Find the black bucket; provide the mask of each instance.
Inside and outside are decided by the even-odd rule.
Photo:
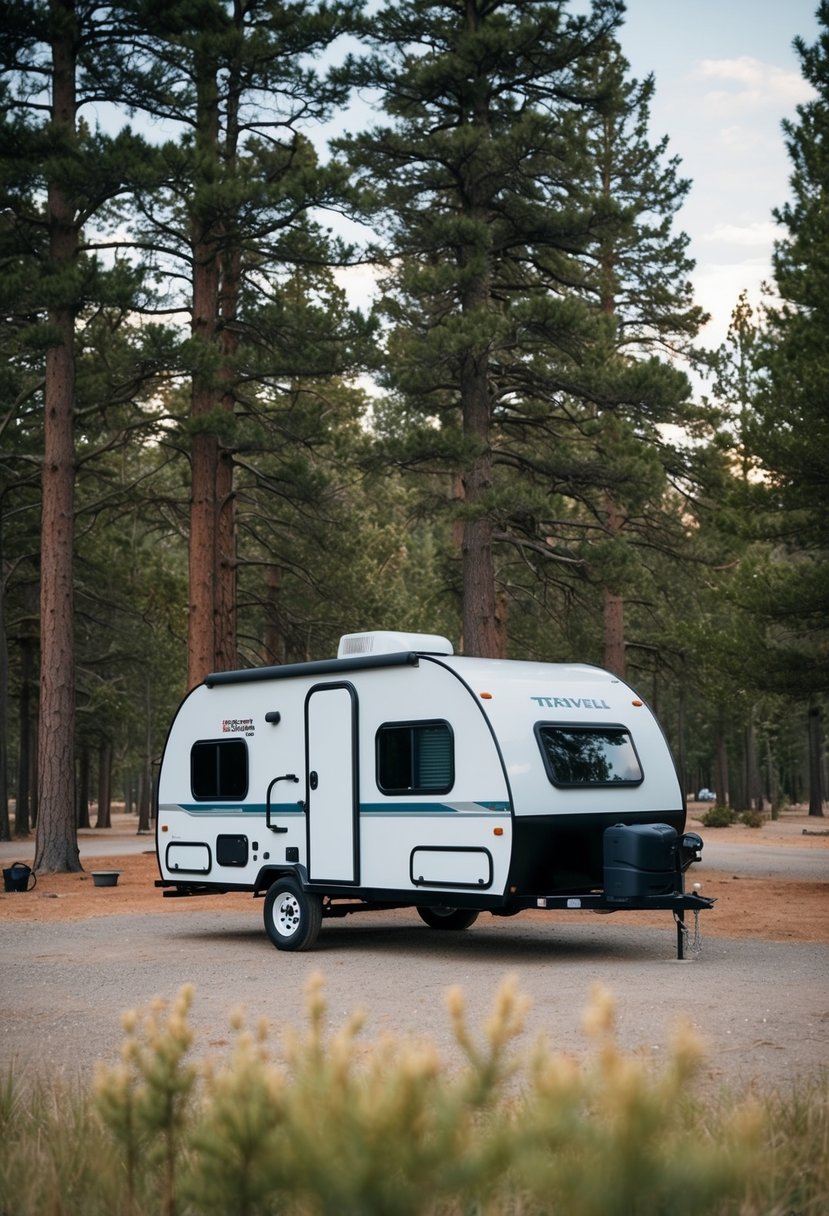
[[[34,872],[26,863],[14,862],[12,866],[3,870],[4,888],[6,892],[25,892],[34,888],[37,880]],[[29,884],[31,879],[31,887]]]

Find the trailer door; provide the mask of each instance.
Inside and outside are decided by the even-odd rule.
[[[355,883],[359,881],[357,846],[358,835],[357,712],[356,692],[351,684],[316,685],[309,693],[306,702],[306,738],[307,742],[306,793],[309,879],[313,882]]]

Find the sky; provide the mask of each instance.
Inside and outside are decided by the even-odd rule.
[[[817,39],[816,0],[627,0],[627,16],[619,39],[635,78],[653,72],[657,86],[651,109],[652,140],[669,136],[668,152],[681,158],[680,174],[693,184],[675,224],[690,236],[690,253],[697,263],[693,278],[697,300],[713,318],[700,337],[705,346],[717,346],[726,336],[732,310],[742,289],[747,288],[752,305],[759,303],[761,282],[770,279],[772,242],[787,231],[774,223],[772,211],[789,199],[790,163],[780,123],[785,118],[796,119],[796,106],[812,96],[791,41],[799,34],[809,46]]]

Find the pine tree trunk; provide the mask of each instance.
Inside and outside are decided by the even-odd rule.
[[[494,589],[494,567],[492,547],[492,522],[484,516],[473,520],[467,520],[464,526],[463,543],[463,632],[464,654],[492,658],[505,657],[503,631],[497,610]]]
[[[718,728],[716,755],[716,775],[715,780],[716,788],[717,804],[723,806],[729,806],[729,788],[727,745],[722,720]]]
[[[99,748],[98,779],[98,791],[97,814],[95,828],[111,828],[112,755],[112,742],[108,739],[103,739]]]
[[[40,717],[38,751],[38,818],[34,866],[38,872],[80,871],[75,822],[74,773],[75,681],[73,590],[74,501],[74,318],[71,306],[58,306],[50,314],[49,323],[56,336],[46,354],[44,440],[42,479],[41,577],[40,615],[41,633]],[[74,139],[75,117],[74,0],[52,0],[53,124],[70,143]],[[78,254],[78,235],[72,203],[62,187],[52,180],[47,193],[50,262],[57,281],[67,281]]]
[[[150,826],[152,789],[150,765],[145,763],[142,768],[139,778],[137,804],[138,802],[138,826],[137,830],[138,834],[149,832]]]
[[[4,598],[4,578],[2,560],[2,544],[0,543],[0,841],[7,841],[11,839],[11,823],[9,809],[8,735],[9,722],[8,673],[8,644],[5,623]],[[0,542],[3,534],[0,531]]]
[[[90,794],[90,763],[88,746],[84,745],[80,750],[78,766],[79,770],[78,789],[78,800],[76,822],[78,828],[90,828],[89,808]]]
[[[604,597],[604,664],[607,670],[624,680],[626,676],[624,616],[624,598],[605,590]]]
[[[678,702],[677,723],[677,767],[681,784],[683,805],[687,807],[688,786],[688,773],[686,727],[686,702],[684,688],[680,686]]]
[[[216,488],[217,511],[216,553],[217,587],[214,632],[216,670],[231,670],[238,667],[237,634],[237,574],[236,531],[233,453],[226,448],[219,448]],[[240,259],[238,250],[230,250],[223,255],[220,299],[222,363],[220,377],[223,386],[220,402],[221,409],[231,415],[235,412],[235,398],[232,385],[234,360],[238,347],[236,320],[240,282]]]
[[[189,547],[188,688],[194,688],[214,669],[215,537],[215,492],[217,461],[217,445],[215,437],[204,433],[196,433],[191,439],[191,491]],[[201,394],[193,392],[191,418],[204,412],[199,401]]]
[[[32,755],[32,724],[31,705],[34,667],[33,642],[31,638],[21,638],[20,643],[20,659],[19,722],[19,743],[17,796],[15,818],[15,836],[27,837],[31,831],[30,802]]]
[[[476,456],[462,474],[463,497],[468,513],[464,523],[462,545],[463,594],[462,621],[464,654],[474,656],[502,659],[506,654],[506,640],[504,624],[499,614],[496,594],[493,546],[493,525],[486,502],[493,480],[488,364],[486,352],[471,351],[465,358],[460,381],[464,436],[477,450]],[[483,310],[487,296],[486,284],[482,279],[464,300],[464,315]]]
[[[754,707],[752,706],[746,728],[746,799],[747,809],[762,813],[764,805],[764,801],[761,776],[758,757]]]
[[[822,766],[822,745],[821,714],[819,706],[813,705],[808,712],[809,766],[809,816],[818,817],[823,817]]]
[[[198,365],[194,370],[191,397],[191,419],[194,423],[191,444],[191,491],[189,575],[188,687],[193,688],[212,671],[237,667],[235,513],[232,452],[222,449],[219,437],[220,411],[234,412],[234,400],[228,377],[229,360],[236,349],[235,323],[239,289],[239,256],[225,249],[226,233],[220,220],[197,210],[192,220],[193,296],[191,328]],[[196,56],[197,86],[197,143],[204,163],[219,172],[220,118],[216,63],[207,52]],[[216,353],[221,356],[216,370]]]
[[[39,805],[35,867],[40,872],[79,871],[75,820],[74,775],[74,733],[75,711],[72,561],[74,473],[72,407],[74,389],[71,320],[63,319],[63,345],[47,351],[45,453],[43,472],[43,491],[41,557],[41,662],[38,764]]]
[[[150,682],[148,677],[145,689],[145,721],[146,731],[144,743],[144,754],[139,782],[138,799],[138,834],[149,832],[153,808],[152,757],[152,699]]]

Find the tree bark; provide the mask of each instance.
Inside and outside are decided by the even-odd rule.
[[[236,517],[233,452],[225,445],[220,445],[217,473],[217,551],[216,560],[217,582],[215,632],[216,670],[229,670],[238,667],[237,632],[237,590]],[[241,251],[237,242],[231,238],[224,217],[220,225],[221,240],[218,312],[221,327],[220,334],[219,404],[223,412],[232,416],[235,412],[235,363],[239,342],[237,322],[241,281]],[[227,85],[224,158],[225,169],[232,175],[236,173],[239,132],[240,87],[238,63],[233,63]]]
[[[604,611],[603,615],[604,633],[604,664],[607,669],[624,681],[626,677],[625,627],[624,597],[606,588],[604,592]],[[624,517],[620,508],[610,494],[605,494],[605,510],[608,529],[612,537],[618,538],[624,526]]]
[[[80,749],[78,765],[78,798],[76,823],[78,828],[90,828],[89,808],[90,792],[90,759],[88,746],[84,744]]]
[[[716,775],[715,779],[716,787],[717,804],[723,806],[729,806],[729,790],[727,746],[721,714],[721,720],[718,727],[716,757]]]
[[[112,742],[108,739],[103,739],[100,744],[99,751],[97,815],[95,825],[96,829],[111,828],[112,749]]]
[[[506,629],[497,603],[493,546],[493,525],[486,502],[493,480],[489,367],[486,351],[473,349],[465,357],[461,371],[460,386],[464,436],[476,450],[476,454],[461,476],[464,502],[467,513],[464,521],[462,547],[463,594],[462,621],[464,654],[490,658],[506,657]],[[474,317],[475,312],[484,313],[488,299],[488,282],[483,276],[468,293],[464,301],[464,314]]]
[[[214,632],[216,670],[232,670],[238,666],[237,638],[237,589],[236,524],[233,452],[220,445],[217,455],[216,496],[217,517],[216,538],[216,595]],[[220,402],[221,409],[232,416],[235,410],[235,395],[233,389],[233,362],[238,346],[236,319],[240,282],[240,259],[238,250],[226,250],[221,261],[222,270],[220,292],[221,340],[222,362],[220,372],[222,388]]]
[[[492,483],[492,463],[489,445],[489,411],[485,381],[469,391],[464,403],[465,434],[479,443],[479,454],[463,475],[464,499],[467,508],[477,512],[464,521],[462,548],[463,574],[463,634],[464,654],[502,659],[506,653],[505,629],[497,604],[493,547],[493,525],[486,508],[485,497]]]
[[[138,790],[138,834],[149,832],[153,806],[152,757],[152,693],[150,681],[148,677],[145,689],[145,721],[146,733],[144,743],[144,752]]]
[[[30,637],[20,638],[21,671],[19,697],[19,745],[17,795],[15,815],[15,835],[21,837],[29,836],[31,829],[30,805],[31,799],[32,737],[32,727],[31,704],[34,666],[33,641]]]
[[[812,705],[808,710],[809,763],[809,816],[824,817],[823,806],[822,775],[822,744],[821,715],[820,706]]]
[[[0,840],[7,841],[11,839],[11,824],[9,808],[8,737],[9,718],[8,709],[8,643],[5,624],[4,599],[4,584],[2,562],[2,544],[0,544]]]
[[[604,597],[604,664],[607,670],[624,680],[626,676],[624,612],[624,598],[605,590]]]
[[[80,871],[75,820],[74,773],[75,679],[73,592],[74,500],[74,443],[73,420],[75,384],[73,304],[61,301],[50,312],[49,321],[56,338],[46,352],[41,544],[41,660],[38,765],[39,806],[34,867],[39,873]],[[56,136],[71,146],[75,132],[74,0],[51,0],[53,93],[52,122]],[[72,201],[61,184],[52,178],[48,186],[49,257],[56,285],[68,297],[70,272],[78,256],[78,231]]]
[[[237,666],[236,611],[236,536],[232,452],[222,447],[219,432],[220,413],[235,410],[230,368],[237,343],[235,323],[238,304],[240,263],[237,251],[227,249],[226,224],[203,200],[195,209],[192,221],[193,302],[191,327],[198,364],[194,370],[191,397],[192,438],[191,443],[191,491],[189,573],[188,688],[192,688],[213,671]],[[213,165],[217,176],[220,172],[220,112],[216,65],[208,53],[196,55],[197,85],[197,142],[203,164]],[[236,135],[229,131],[231,145]]]

